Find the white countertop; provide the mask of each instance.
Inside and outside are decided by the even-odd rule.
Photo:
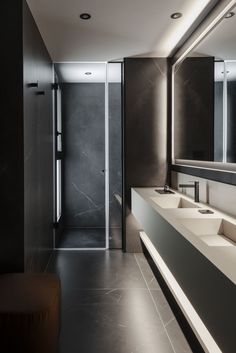
[[[177,196],[189,201],[193,202],[192,199],[174,190],[175,194],[165,195],[158,194],[155,190],[158,189],[153,187],[151,188],[133,188],[131,192],[135,192],[140,196],[155,210],[172,226],[181,234],[225,275],[236,285],[236,243],[226,241],[224,245],[211,243],[207,244],[203,239],[192,232],[182,224],[182,220],[191,219],[224,219],[236,226],[236,219],[225,214],[211,207],[207,204],[197,203],[200,208],[212,210],[215,214],[202,214],[198,212],[198,208],[179,208],[171,209],[163,208],[153,201],[152,198],[166,198],[170,196]]]

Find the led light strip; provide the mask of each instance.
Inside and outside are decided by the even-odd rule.
[[[173,110],[174,104],[174,75],[176,66],[181,63],[184,59],[211,31],[225,16],[236,4],[236,0],[233,0],[229,2],[229,3],[213,20],[202,32],[189,46],[180,56],[175,62],[172,67],[172,120],[172,152],[171,150],[172,156],[172,162],[174,165],[175,161],[174,140],[174,108]]]
[[[56,222],[57,207],[56,192],[56,130],[55,103],[55,93],[53,93],[52,96],[52,102],[53,130],[53,222]],[[53,63],[52,78],[52,82],[54,85],[55,81],[55,70],[54,65]],[[55,234],[56,232],[54,226],[53,228],[53,250],[55,247]]]
[[[232,0],[214,19],[203,31],[196,39],[184,52],[177,60],[174,65],[174,67],[178,64],[196,47],[207,35],[225,16],[234,6],[236,4],[236,0]]]
[[[108,249],[109,247],[109,98],[108,69],[108,63],[106,63],[106,71],[105,92],[105,217],[106,229],[105,248]]]
[[[55,60],[54,65],[57,64],[86,64],[84,65],[89,64],[107,64],[107,62],[101,61],[56,61]]]
[[[224,71],[223,90],[223,163],[227,163],[227,114],[228,116],[227,111],[227,70],[226,63],[224,60]]]
[[[103,251],[101,250],[106,251],[106,249],[104,248],[59,248],[55,247],[54,250],[59,251]]]
[[[154,246],[145,232],[140,232],[140,236],[144,244],[165,281],[176,300],[187,320],[193,330],[206,353],[223,353],[220,349],[201,319],[178,283],[173,275],[160,255]]]

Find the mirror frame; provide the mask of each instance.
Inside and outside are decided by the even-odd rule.
[[[236,0],[222,0],[216,6],[184,44],[171,59],[171,77],[170,81],[171,87],[171,156],[171,170],[207,179],[221,182],[229,184],[236,185],[236,164],[210,161],[200,161],[179,159],[175,159],[174,150],[174,120],[175,116],[174,107],[174,76],[176,67],[187,57],[189,53],[193,51],[214,29],[218,25],[224,20],[226,14],[232,10],[236,5]]]

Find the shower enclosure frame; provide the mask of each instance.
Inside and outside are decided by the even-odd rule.
[[[105,64],[105,83],[104,87],[105,91],[105,129],[105,167],[104,171],[105,181],[105,247],[93,248],[68,248],[56,247],[55,234],[54,235],[54,250],[76,251],[77,250],[91,250],[95,251],[100,250],[105,250],[109,249],[109,224],[110,226],[109,217],[109,190],[110,192],[109,183],[109,89],[108,68],[109,62],[70,62],[72,64],[74,63],[79,64]],[[58,96],[59,89],[55,89],[54,105],[55,113],[54,111],[55,117],[54,135],[55,145],[55,151],[54,156],[55,159],[54,164],[55,184],[54,191],[55,189],[54,206],[54,224],[56,224],[56,228],[60,226],[60,221],[61,215],[58,219],[58,211],[60,207],[59,203],[61,199],[60,195],[61,193],[61,184],[57,168],[58,153],[57,146],[57,135],[58,137],[57,120],[58,122],[57,115],[59,114],[58,107]],[[60,133],[62,136],[63,132],[61,129]],[[57,82],[58,88],[61,85]],[[59,154],[63,152],[61,150]],[[68,64],[69,62],[65,62]]]

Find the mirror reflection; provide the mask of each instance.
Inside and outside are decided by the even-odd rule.
[[[175,159],[207,161],[230,163],[236,163],[236,33],[236,17],[233,10],[230,17],[224,18],[218,26],[196,47],[192,53],[188,56],[178,65],[174,66],[174,155]]]

